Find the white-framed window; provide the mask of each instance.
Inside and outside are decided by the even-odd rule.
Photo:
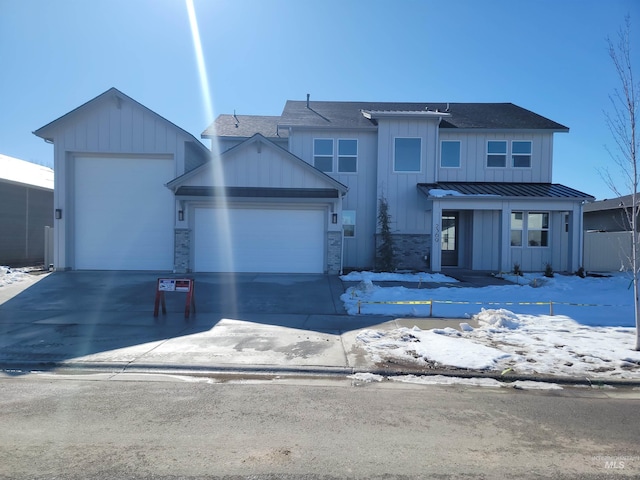
[[[521,247],[522,243],[524,224],[523,217],[524,219],[524,212],[520,211],[512,211],[511,214],[511,246]]]
[[[338,139],[338,172],[343,173],[357,173],[358,143],[356,139]]]
[[[394,172],[421,172],[421,138],[405,137],[398,137],[394,139]]]
[[[441,167],[446,168],[456,168],[460,167],[460,151],[461,141],[441,141],[441,152],[440,163]]]
[[[528,246],[533,247],[547,247],[549,244],[549,212],[529,212],[527,218],[527,228]]]
[[[516,168],[531,168],[531,163],[532,141],[512,141],[511,146],[512,166]]]
[[[496,168],[502,168],[506,167],[507,151],[507,141],[487,141],[487,167]]]
[[[522,247],[525,238],[527,247],[549,247],[549,212],[533,212],[513,211],[511,214],[511,246],[518,247]]]
[[[328,139],[318,138],[314,140],[314,166],[323,172],[327,172],[328,173],[333,172],[333,139]]]
[[[343,233],[344,237],[355,237],[356,217],[356,212],[353,210],[343,210],[342,215]]]

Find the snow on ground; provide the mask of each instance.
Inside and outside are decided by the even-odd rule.
[[[0,288],[7,285],[21,282],[28,278],[28,269],[24,268],[18,268],[16,269],[5,266],[0,266]]]
[[[640,352],[634,351],[635,337],[633,299],[629,275],[617,274],[607,277],[581,277],[557,275],[553,278],[530,274],[521,277],[509,277],[518,283],[480,288],[441,287],[433,289],[377,286],[364,276],[361,284],[348,290],[342,297],[349,314],[357,314],[359,305],[362,314],[378,314],[396,316],[428,316],[430,305],[406,304],[413,301],[433,301],[433,312],[435,317],[472,319],[461,323],[459,329],[449,328],[422,330],[417,327],[388,330],[365,330],[359,333],[357,341],[376,362],[390,360],[406,364],[429,365],[439,368],[451,367],[470,370],[492,371],[531,375],[541,374],[587,378],[640,379]],[[451,322],[456,328],[459,322]],[[387,302],[406,302],[397,304]]]

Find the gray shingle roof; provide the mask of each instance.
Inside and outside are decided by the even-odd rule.
[[[288,129],[277,130],[277,126],[280,121],[280,116],[237,115],[224,114],[217,117],[212,125],[211,125],[200,135],[204,138],[211,138],[216,136],[229,137],[244,137],[248,138],[258,133],[267,138],[288,138]]]
[[[412,112],[430,110],[450,113],[450,115],[442,120],[440,128],[502,129],[540,129],[560,131],[568,131],[567,127],[528,110],[511,103],[443,103],[369,102],[335,102],[311,101],[308,109],[306,101],[296,101],[288,100],[285,106],[280,121],[280,125],[295,126],[313,126],[343,128],[361,128],[372,127],[376,124],[362,115],[361,111],[377,111]]]
[[[436,184],[430,184],[422,183],[417,185],[419,190],[428,195],[430,190],[435,189],[450,191],[455,191],[463,195],[511,197],[573,199],[583,199],[589,201],[593,201],[595,197],[560,184],[544,183],[510,183],[488,182],[441,182]]]
[[[599,211],[608,210],[615,210],[621,208],[622,206],[629,207],[632,205],[632,195],[627,195],[623,196],[610,199],[605,199],[593,202],[585,206],[584,211],[587,212]],[[638,194],[636,198],[640,199],[640,194]]]

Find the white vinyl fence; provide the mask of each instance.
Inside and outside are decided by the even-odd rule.
[[[584,239],[584,267],[586,271],[599,272],[606,272],[625,271],[630,269],[630,263],[632,247],[632,239],[631,232],[626,231],[624,232],[585,232]]]

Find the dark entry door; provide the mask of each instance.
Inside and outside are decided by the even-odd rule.
[[[458,240],[459,216],[458,212],[444,211],[442,215],[442,224],[441,247],[442,256],[441,261],[442,266],[458,266]]]

